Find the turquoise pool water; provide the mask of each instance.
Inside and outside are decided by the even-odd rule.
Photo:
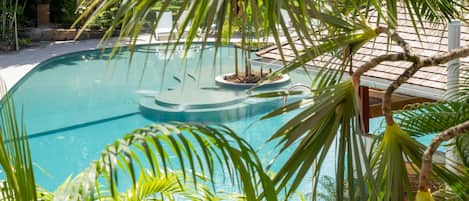
[[[199,58],[200,48],[195,48],[190,51],[187,59],[183,61],[179,53],[170,58],[162,52],[164,47],[154,46],[137,48],[132,64],[128,63],[129,53],[125,51],[108,63],[107,53],[102,58],[99,51],[89,51],[60,56],[43,63],[19,83],[14,90],[14,98],[18,107],[24,109],[24,120],[29,134],[33,161],[37,167],[35,172],[38,184],[49,190],[53,190],[69,176],[79,172],[88,166],[89,162],[97,158],[106,145],[136,129],[161,120],[147,117],[141,113],[139,102],[143,97],[182,88],[206,88],[217,87],[213,79],[217,75],[234,71],[234,53],[231,47],[219,48],[218,57],[214,62],[214,48],[204,49],[203,56]],[[289,114],[263,121],[257,121],[264,113],[233,118],[238,120],[222,121],[212,120],[229,126],[250,142],[252,146],[258,148],[263,161],[270,162],[272,155],[273,145],[264,144],[267,138],[295,114]],[[302,71],[291,73],[291,84],[302,83],[309,83],[310,77]],[[334,172],[334,160],[332,151],[324,168],[324,174],[332,176]],[[379,118],[372,121],[372,127],[378,126]],[[176,120],[184,120],[183,116],[176,116]],[[162,67],[166,61],[166,68]],[[305,178],[306,182],[311,179]]]

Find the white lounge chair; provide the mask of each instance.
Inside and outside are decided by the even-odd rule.
[[[293,27],[291,19],[287,10],[283,9],[280,9],[280,15],[282,19],[286,26],[287,30],[289,30]],[[281,33],[283,33],[283,29],[281,25],[279,25],[281,24],[277,25],[277,29],[280,30]]]
[[[177,22],[177,28],[178,34],[181,33],[188,32],[190,29],[192,24],[192,20],[189,20],[188,24],[185,26],[183,30],[180,30],[182,27],[189,13],[189,11],[183,11]]]
[[[292,24],[291,19],[289,15],[287,10],[283,9],[281,9],[280,12],[281,16],[287,27],[291,27]]]
[[[170,12],[164,12],[159,20],[155,30],[155,36],[157,40],[160,40],[160,38],[162,35],[166,35],[170,38],[172,34],[171,32],[173,27],[173,20],[172,13]],[[156,17],[158,17],[159,13],[157,11],[156,13]]]

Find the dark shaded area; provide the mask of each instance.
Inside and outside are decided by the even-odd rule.
[[[76,16],[75,12],[77,8],[77,1],[75,0],[51,0],[50,7],[50,19],[52,23],[61,28],[69,28],[71,24],[75,21],[77,14]]]
[[[74,21],[76,17],[77,1],[75,0],[50,0],[46,1],[42,0],[19,0],[19,5],[24,7],[24,15],[18,15],[20,24],[26,27],[36,27],[37,23],[36,21],[37,15],[37,4],[43,2],[49,2],[50,6],[50,22],[53,24],[52,27],[65,28],[69,28]]]

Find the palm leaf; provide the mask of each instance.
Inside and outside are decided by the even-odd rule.
[[[405,110],[399,112],[395,115],[402,129],[407,132],[412,136],[417,137],[437,133],[445,130],[453,126],[466,121],[469,120],[469,102],[438,102],[436,103],[427,103],[410,105],[406,106]]]
[[[262,165],[256,155],[254,150],[247,142],[240,138],[232,131],[226,127],[215,125],[209,126],[198,124],[173,123],[171,124],[156,124],[137,130],[112,144],[103,152],[100,159],[92,163],[91,166],[75,177],[69,186],[61,190],[60,196],[70,200],[90,198],[100,191],[100,196],[108,196],[118,200],[119,179],[121,174],[128,176],[132,182],[132,195],[138,196],[143,175],[137,178],[136,173],[145,169],[147,163],[150,168],[148,174],[156,178],[166,178],[171,175],[172,170],[179,170],[178,183],[184,184],[192,183],[195,190],[201,184],[214,182],[215,175],[222,175],[229,178],[235,187],[237,185],[247,199],[256,199],[263,191],[270,194],[265,196],[266,200],[276,200],[275,193],[271,179],[264,173]],[[208,180],[202,180],[195,172],[205,176]],[[102,186],[98,183],[106,180]],[[102,189],[107,189],[107,193],[103,193]],[[148,193],[139,192],[144,196]],[[178,156],[174,160],[171,156]]]
[[[461,157],[463,165],[467,168],[469,168],[469,139],[468,135],[462,135],[458,137],[457,136],[455,146],[457,151]]]
[[[0,88],[0,95],[2,99],[0,103],[0,140],[2,143],[0,147],[0,164],[5,175],[6,181],[2,182],[1,195],[0,195],[3,200],[37,200],[37,195],[33,169],[30,149],[28,139],[25,128],[18,117],[15,108],[15,106],[10,93],[6,92],[7,91],[4,83],[2,81]]]
[[[377,139],[379,144],[376,149],[371,149],[372,157],[372,165],[376,183],[371,183],[372,189],[372,193],[377,195],[381,198],[378,200],[398,200],[413,199],[413,195],[407,171],[406,162],[417,172],[422,163],[422,156],[426,147],[417,141],[404,131],[396,123],[390,126],[387,126],[384,135]],[[448,170],[444,165],[433,163],[433,178],[444,181],[460,199],[467,200],[469,195],[469,190],[465,185],[469,178],[469,173],[463,170],[454,168],[456,172]]]
[[[163,197],[174,200],[178,195],[189,200],[201,200],[214,200],[215,198],[213,194],[208,187],[198,183],[198,188],[201,192],[195,191],[190,191],[191,187],[183,185],[179,182],[180,175],[181,177],[181,172],[172,172],[164,177],[156,177],[150,173],[142,172],[141,174],[135,190],[129,190],[121,196],[123,200],[135,201],[155,199],[157,198],[157,195],[164,195]]]
[[[338,199],[341,200],[345,197],[353,197],[359,199],[366,199],[366,185],[365,180],[370,179],[367,175],[367,165],[363,166],[362,161],[367,158],[364,149],[362,139],[359,134],[358,118],[355,108],[354,90],[350,81],[346,81],[335,86],[323,91],[318,95],[289,104],[274,111],[264,116],[264,118],[269,118],[301,108],[305,108],[302,112],[286,123],[272,136],[271,140],[279,139],[279,144],[282,148],[281,153],[290,147],[295,150],[288,158],[276,175],[274,181],[278,189],[287,189],[287,198],[292,195],[300,184],[308,171],[313,167],[313,176],[318,177],[326,155],[334,146],[337,146],[336,181],[336,192],[338,192]],[[345,183],[357,183],[353,189],[345,190]],[[317,193],[317,184],[315,184],[313,191],[313,201],[316,197]]]

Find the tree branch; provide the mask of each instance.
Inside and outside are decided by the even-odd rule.
[[[396,31],[392,32],[389,28],[385,27],[379,27],[375,30],[378,34],[383,33],[387,34],[388,36],[389,37],[401,47],[406,55],[411,55],[415,54],[412,52],[414,52],[411,46],[407,43],[405,39],[403,39]]]
[[[385,61],[401,61],[406,59],[406,55],[403,53],[400,53],[396,54],[387,54],[376,57],[367,62],[358,68],[352,75],[352,85],[354,86],[355,92],[356,101],[358,104],[360,98],[359,95],[360,79],[361,75]],[[363,115],[361,110],[363,109],[359,108],[359,112],[361,116]],[[362,123],[362,131],[366,131],[365,130],[363,126],[363,121]],[[359,103],[358,105],[356,106],[361,107]]]
[[[421,171],[419,179],[419,190],[422,191],[427,191],[429,186],[428,181],[429,174],[431,173],[432,167],[432,158],[433,154],[437,151],[438,146],[444,141],[447,141],[459,135],[464,134],[469,132],[469,121],[465,122],[450,128],[440,133],[437,137],[433,139],[431,144],[430,145],[425,151],[422,157],[422,164]]]
[[[465,57],[469,56],[469,46],[462,46],[464,47],[457,48],[449,52],[437,55],[424,59],[423,63],[423,67],[430,66],[434,66],[446,63],[450,61],[458,58]]]
[[[381,63],[385,61],[407,61],[416,62],[418,57],[414,54],[411,46],[396,32],[391,32],[390,28],[384,27],[379,27],[375,30],[378,35],[382,33],[386,34],[404,50],[404,53],[391,54],[387,54],[379,56],[374,58],[362,65],[353,73],[352,77],[352,81],[357,89],[360,84],[360,77],[366,72],[375,67]]]
[[[437,66],[448,62],[451,60],[456,59],[461,57],[465,57],[469,56],[469,46],[459,48],[455,49],[447,53],[436,55],[428,58],[416,56],[412,58],[409,58],[409,61],[413,61],[413,65],[405,71],[399,76],[397,80],[393,81],[390,85],[386,90],[383,98],[382,111],[385,117],[386,123],[389,125],[393,124],[394,122],[392,118],[392,100],[391,102],[392,93],[404,83],[409,79],[420,69],[424,67],[433,66]]]
[[[356,92],[356,99],[359,100],[358,89],[360,85],[360,77],[366,72],[385,61],[408,61],[412,63],[412,66],[407,69],[399,76],[397,80],[393,81],[386,90],[383,98],[382,109],[387,125],[392,125],[394,122],[392,118],[392,103],[391,99],[393,92],[409,79],[422,67],[435,66],[449,62],[451,60],[469,56],[469,46],[467,46],[455,49],[447,53],[437,55],[430,57],[422,57],[415,54],[411,46],[396,32],[391,31],[388,27],[378,27],[375,31],[379,34],[383,33],[386,34],[403,49],[403,53],[381,55],[374,58],[359,67],[352,75],[352,82]]]
[[[385,92],[383,96],[382,109],[383,114],[384,114],[387,125],[391,125],[395,122],[394,121],[392,117],[392,96],[393,92],[409,79],[423,66],[422,62],[423,62],[418,56],[418,61],[414,63],[411,67],[407,69],[395,80],[389,85]]]
[[[383,62],[388,61],[404,61],[408,59],[404,53],[399,53],[395,54],[388,54],[382,55],[375,57],[369,61],[360,66],[352,75],[352,81],[354,84],[357,88],[360,84],[360,77],[366,72],[375,67]]]

